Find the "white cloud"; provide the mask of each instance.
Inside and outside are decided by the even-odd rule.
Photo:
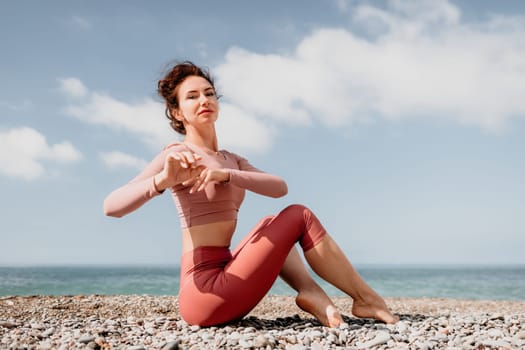
[[[44,175],[46,171],[45,161],[64,163],[70,163],[80,160],[82,157],[81,153],[68,141],[63,142],[51,145],[47,143],[45,136],[33,129],[28,127],[20,127],[4,131],[0,131],[0,174],[12,177],[18,177],[27,180],[34,180]]]
[[[251,152],[268,150],[281,126],[305,126],[320,124],[335,128],[348,127],[356,124],[383,121],[399,121],[416,118],[441,119],[456,123],[473,125],[491,131],[503,130],[512,118],[525,116],[525,91],[522,87],[525,73],[525,18],[497,16],[483,22],[467,23],[462,20],[460,10],[447,1],[407,1],[395,0],[387,3],[386,9],[350,2],[341,2],[340,7],[350,6],[348,12],[359,27],[369,31],[365,37],[343,28],[318,29],[303,38],[291,54],[260,54],[238,47],[229,48],[222,64],[215,67],[219,91],[224,95],[218,127],[221,145]],[[157,149],[181,137],[172,131],[164,115],[164,105],[150,98],[129,102],[118,100],[110,95],[88,90],[78,78],[59,79],[63,92],[69,96],[84,97],[64,108],[67,114],[88,123],[101,125],[137,136],[144,143]]]
[[[65,113],[87,123],[101,125],[138,136],[143,143],[157,150],[174,141],[181,138],[172,130],[165,115],[165,108],[163,104],[150,98],[144,98],[141,102],[129,103],[118,100],[109,95],[87,90],[87,98],[65,107]],[[221,147],[233,147],[241,150],[254,151],[266,150],[269,146],[272,134],[269,127],[257,120],[247,113],[242,113],[239,107],[230,106],[226,103],[221,105],[221,118],[225,125],[218,125]],[[73,78],[81,83],[79,79]],[[65,93],[69,91],[62,89]]]
[[[75,98],[81,98],[87,96],[88,92],[87,88],[85,86],[78,78],[59,78],[57,79],[60,84],[60,90],[68,96]]]
[[[230,149],[240,149],[249,152],[263,152],[271,149],[272,140],[275,133],[270,125],[266,124],[238,107],[227,103],[222,103],[220,107],[221,111],[219,119],[217,123],[217,131],[221,138],[221,148]]]
[[[225,63],[218,66],[215,71],[220,81],[220,89],[228,100],[238,106],[242,110],[250,111],[258,116],[270,117],[280,121],[292,122],[296,124],[303,125],[310,123],[311,116],[308,110],[303,104],[304,100],[308,91],[308,86],[302,83],[305,76],[309,74],[305,65],[295,59],[276,55],[261,55],[249,52],[240,48],[233,48],[228,51]]]
[[[128,167],[138,169],[143,169],[147,165],[146,161],[137,157],[118,151],[113,151],[109,152],[103,152],[99,154],[101,159],[109,168],[114,169],[124,167]]]
[[[89,97],[84,101],[70,105],[65,108],[66,113],[84,122],[94,124],[103,125],[113,129],[122,131],[137,135],[144,143],[156,148],[162,147],[173,140],[175,136],[174,132],[170,128],[168,121],[164,116],[164,108],[162,104],[149,98],[133,104],[120,101],[106,94],[102,94],[94,92],[89,92]]]
[[[525,91],[522,86],[525,79],[525,18],[498,16],[484,22],[462,23],[460,9],[446,1],[389,1],[387,10],[367,5],[360,5],[352,9],[353,21],[370,31],[367,37],[359,36],[348,30],[327,28],[316,30],[301,41],[292,55],[260,54],[236,47],[229,49],[224,62],[215,69],[221,85],[221,91],[231,104],[243,110],[251,111],[255,120],[265,120],[292,125],[306,125],[315,120],[332,128],[373,120],[403,120],[409,118],[437,118],[465,124],[475,125],[486,130],[497,131],[505,127],[511,118],[525,115]]]

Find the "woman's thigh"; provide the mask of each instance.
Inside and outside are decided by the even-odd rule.
[[[309,224],[311,212],[304,207],[295,205],[288,207],[275,216],[262,219],[238,246],[234,251],[231,259],[221,271],[211,272],[194,273],[191,282],[181,289],[180,302],[185,302],[185,306],[181,306],[181,312],[188,322],[196,324],[207,325],[228,322],[244,316],[261,300],[271,287],[278,276],[291,249],[297,241],[304,240],[304,236],[307,231],[323,231],[322,226]],[[189,307],[190,301],[193,307]]]
[[[304,216],[301,211],[303,207],[291,206],[281,211],[277,216],[264,218],[247,236],[234,251],[232,260],[225,266],[225,279],[231,279],[231,284],[242,283],[244,288],[261,290],[265,292],[270,289],[273,283],[279,274],[288,255],[293,246],[305,233],[305,223]]]

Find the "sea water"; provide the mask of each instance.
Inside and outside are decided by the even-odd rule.
[[[46,267],[0,267],[0,296],[17,295],[86,295],[90,294],[113,295],[119,294],[130,295],[177,295],[180,270],[175,266],[50,266]],[[383,297],[434,297],[485,300],[516,300],[525,301],[525,266],[357,266],[358,273]],[[278,278],[269,293],[275,295],[294,295],[294,291]],[[330,296],[343,296],[344,294],[319,278],[315,277],[318,282]]]

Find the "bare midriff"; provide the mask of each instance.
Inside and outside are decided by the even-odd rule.
[[[200,246],[209,246],[226,247],[230,246],[231,240],[236,227],[237,220],[231,220],[227,221],[223,221],[189,227],[182,229],[182,254],[191,251]]]

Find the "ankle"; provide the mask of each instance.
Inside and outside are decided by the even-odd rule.
[[[369,305],[380,304],[384,303],[384,300],[376,293],[372,290],[368,291],[358,291],[356,294],[355,298],[353,298],[356,303]]]
[[[298,294],[304,293],[305,294],[311,294],[324,293],[323,289],[316,283],[313,280],[312,283],[304,284],[297,290]]]

